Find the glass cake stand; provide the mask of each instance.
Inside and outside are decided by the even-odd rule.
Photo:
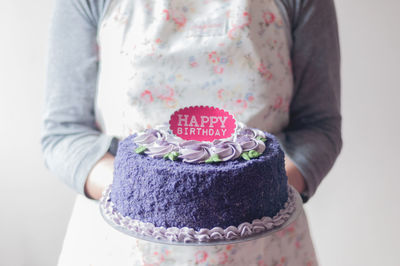
[[[181,246],[210,246],[234,244],[258,239],[269,236],[285,228],[294,222],[300,214],[302,210],[302,200],[298,192],[292,187],[288,187],[292,192],[292,205],[294,208],[289,217],[279,225],[259,233],[255,233],[249,236],[230,240],[215,240],[208,242],[185,242],[173,241],[166,239],[161,239],[148,234],[144,234],[136,227],[139,223],[143,226],[150,225],[150,224],[134,220],[128,217],[124,217],[115,210],[111,201],[110,202],[111,184],[104,192],[99,205],[101,214],[105,221],[113,228],[125,234],[141,240],[143,240],[160,244],[176,245]],[[152,228],[158,229],[153,226]]]

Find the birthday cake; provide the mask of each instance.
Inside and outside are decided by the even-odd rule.
[[[125,223],[138,233],[172,241],[191,242],[203,242],[242,238],[271,229],[284,223],[293,211],[293,192],[288,186],[284,163],[284,155],[274,135],[239,124],[231,137],[223,139],[215,139],[211,142],[195,140],[185,140],[173,134],[168,126],[162,126],[129,136],[120,142],[115,160],[114,177],[109,196],[109,203],[122,219],[129,219]]]

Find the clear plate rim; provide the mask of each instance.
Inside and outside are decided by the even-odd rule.
[[[163,244],[183,246],[208,246],[225,245],[238,243],[250,241],[266,237],[289,226],[291,224],[297,219],[301,212],[303,203],[300,194],[293,187],[289,185],[289,187],[293,190],[294,194],[295,204],[295,210],[291,215],[288,220],[281,225],[267,231],[252,235],[248,237],[231,240],[226,240],[207,242],[189,242],[189,243],[173,241],[158,239],[151,237],[142,235],[130,230],[123,225],[115,223],[106,213],[106,210],[103,208],[101,203],[105,201],[108,196],[110,189],[111,185],[105,189],[105,193],[103,193],[99,206],[100,212],[104,220],[112,227],[116,230],[120,232],[138,239],[147,241],[159,244]]]

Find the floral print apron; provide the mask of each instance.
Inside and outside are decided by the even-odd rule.
[[[191,105],[207,105],[222,108],[234,114],[237,120],[251,126],[274,133],[278,132],[287,125],[289,106],[292,95],[293,83],[291,68],[289,31],[276,5],[273,0],[150,0],[143,1],[122,0],[113,0],[110,5],[99,27],[100,65],[98,92],[96,106],[96,117],[102,130],[108,134],[124,137],[131,133],[169,121],[170,115],[177,109]]]
[[[274,133],[281,131],[288,123],[289,109],[293,88],[290,55],[290,31],[276,3],[272,0],[112,0],[99,26],[98,41],[100,48],[100,67],[96,105],[96,118],[101,129],[107,134],[123,138],[131,133],[169,121],[170,115],[177,109],[192,105],[205,105],[218,107],[230,111],[237,120],[250,126]],[[118,232],[105,223],[95,203],[78,196],[58,265],[256,265],[317,265],[305,215],[303,209],[299,218],[288,227],[264,238],[236,244],[208,246],[179,246],[154,243],[136,239]]]

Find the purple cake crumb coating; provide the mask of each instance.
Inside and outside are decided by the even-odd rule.
[[[111,194],[111,200],[122,215],[145,222],[152,223],[156,226],[171,227],[190,227],[195,229],[219,227],[225,228],[232,225],[237,226],[242,223],[251,221],[267,216],[272,217],[278,213],[283,207],[288,198],[287,176],[284,167],[284,155],[275,137],[266,133],[267,139],[265,152],[258,158],[247,161],[241,158],[230,161],[211,164],[191,164],[180,161],[173,161],[162,159],[155,159],[148,156],[135,153],[137,146],[133,141],[134,135],[120,142],[115,160],[114,177]]]

